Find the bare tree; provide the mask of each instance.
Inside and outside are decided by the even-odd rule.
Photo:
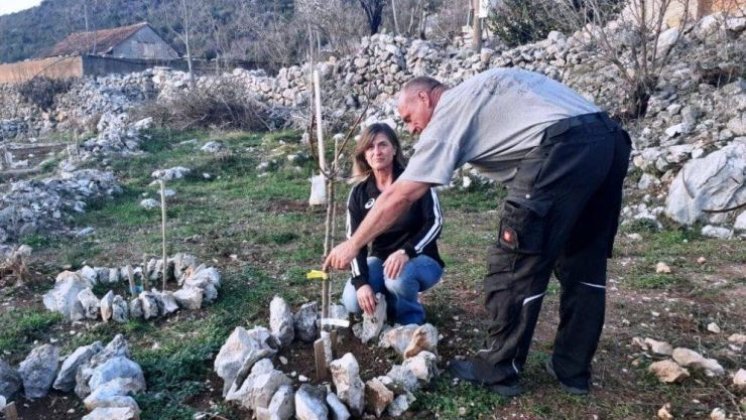
[[[359,0],[360,4],[364,11],[367,19],[369,29],[371,35],[377,33],[383,21],[383,10],[387,0]]]
[[[689,20],[689,0],[631,0],[616,20],[612,21],[615,8],[609,7],[608,0],[585,0],[581,2],[569,0],[560,0],[553,13],[560,15],[562,19],[571,20],[573,26],[584,28],[588,41],[594,48],[599,58],[616,67],[619,75],[626,88],[626,95],[623,107],[618,117],[627,120],[644,117],[647,111],[649,100],[660,78],[663,69],[669,63],[671,52],[681,40],[681,35]],[[665,20],[673,13],[680,15],[679,30],[673,28],[665,34],[665,39],[661,36],[669,28]]]

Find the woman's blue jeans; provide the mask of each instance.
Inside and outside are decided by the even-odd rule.
[[[369,257],[367,261],[369,273],[369,284],[375,293],[383,293],[386,297],[389,319],[403,325],[424,323],[425,313],[423,306],[418,302],[418,293],[429,289],[439,281],[444,269],[433,259],[425,255],[420,255],[408,261],[397,279],[384,278],[383,261],[376,257]],[[349,279],[343,291],[342,302],[349,313],[360,313],[360,308],[357,301],[356,290]]]

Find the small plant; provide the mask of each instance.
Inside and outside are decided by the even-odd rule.
[[[37,76],[19,86],[19,93],[24,100],[28,103],[36,106],[45,111],[50,110],[54,104],[55,98],[58,94],[64,93],[68,91],[72,84],[72,79],[54,79],[43,76]]]

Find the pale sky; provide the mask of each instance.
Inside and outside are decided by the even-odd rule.
[[[36,6],[40,4],[42,0],[0,0],[0,15],[3,15],[19,11],[30,8]]]

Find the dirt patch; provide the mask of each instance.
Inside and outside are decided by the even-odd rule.
[[[81,401],[76,395],[52,391],[47,397],[30,401],[20,396],[16,401],[16,405],[19,419],[26,420],[77,420],[88,413]]]

